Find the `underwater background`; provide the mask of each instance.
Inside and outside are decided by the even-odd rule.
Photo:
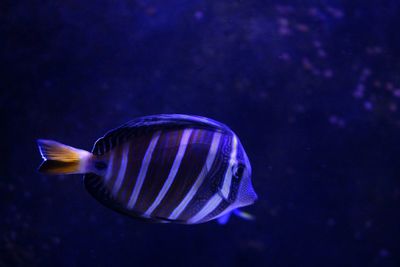
[[[175,1],[92,1],[67,0],[63,1],[0,1],[0,110],[1,114],[0,223],[0,266],[308,266],[400,266],[400,15],[400,2],[396,0],[346,1],[259,1]],[[234,217],[223,227],[214,222],[198,225],[148,224],[121,215],[102,206],[85,191],[81,175],[52,177],[40,175],[36,170],[42,159],[35,144],[37,138],[54,139],[73,146],[90,150],[95,141],[106,132],[136,117],[159,113],[180,113],[206,116],[227,124],[238,134],[252,163],[254,186],[260,200],[244,209],[256,216],[256,221],[247,222]]]

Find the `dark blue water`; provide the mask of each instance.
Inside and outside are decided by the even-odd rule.
[[[400,33],[400,3],[396,0],[368,1],[263,1],[6,1],[0,3],[0,110],[1,114],[0,223],[0,266],[340,266],[400,266],[400,164]],[[136,117],[159,113],[182,113],[203,115],[226,123],[238,134],[252,162],[254,185],[260,200],[246,210],[257,216],[256,222],[248,222],[233,218],[225,227],[212,222],[197,226],[146,224],[120,215],[100,205],[84,189],[81,176],[45,177],[35,171],[41,160],[34,140],[38,138],[55,139],[74,146],[90,150],[95,140],[109,130]]]

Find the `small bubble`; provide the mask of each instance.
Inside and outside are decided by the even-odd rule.
[[[367,47],[366,49],[366,53],[369,55],[378,55],[382,53],[383,51],[382,47],[376,46],[372,46],[374,47]]]
[[[105,90],[111,89],[110,88],[110,87],[108,83],[107,82],[103,82],[100,86],[100,89]]]
[[[338,118],[337,117],[333,115],[334,116],[330,116],[329,121],[331,124],[336,124],[338,120]]]
[[[265,250],[265,246],[263,242],[258,240],[249,240],[245,245],[250,249],[257,251],[259,251],[260,252]]]
[[[384,248],[382,248],[379,252],[379,256],[383,258],[388,258],[386,257],[390,256],[390,254],[388,250]]]
[[[289,28],[284,26],[283,26],[279,28],[279,34],[283,36],[286,36],[291,34],[291,32]]]
[[[393,112],[397,111],[397,107],[396,103],[390,103],[389,105],[389,109],[392,113]]]
[[[344,17],[344,15],[343,11],[337,8],[329,7],[327,7],[327,10],[329,14],[333,17],[337,19],[340,19]]]
[[[331,124],[341,128],[345,127],[346,124],[344,119],[343,118],[339,118],[339,117],[335,115],[331,115],[329,118],[330,125]]]
[[[290,61],[291,59],[290,55],[289,54],[285,52],[285,53],[280,54],[279,57],[281,60],[286,61]]]
[[[320,49],[319,48],[317,53],[320,58],[325,58],[327,55],[325,51],[326,50]]]
[[[354,238],[357,240],[362,240],[363,238],[363,236],[361,232],[360,231],[356,231],[354,234]]]
[[[299,104],[298,104],[294,106],[294,111],[298,113],[304,113],[305,111],[305,107],[303,105]]]
[[[90,214],[89,219],[90,222],[92,223],[96,223],[97,222],[97,218],[94,214]]]
[[[354,97],[359,99],[363,97],[364,95],[364,85],[362,84],[358,84],[355,91],[354,90],[353,95]]]
[[[332,227],[336,225],[336,221],[332,218],[329,218],[327,221],[327,225],[330,227]]]
[[[279,13],[286,14],[293,12],[294,10],[292,6],[277,5],[276,8],[276,9]]]
[[[364,82],[368,77],[369,76],[371,75],[371,70],[367,68],[364,68],[362,72],[360,77],[360,81]]]
[[[195,19],[199,20],[203,19],[204,15],[205,14],[201,11],[196,11],[194,15]]]
[[[258,94],[260,98],[260,99],[264,100],[268,98],[268,94],[267,91],[263,90],[259,92],[258,93]]]
[[[392,91],[394,88],[394,87],[393,83],[389,82],[386,83],[386,88],[388,91]]]
[[[303,66],[304,69],[309,70],[313,68],[312,64],[308,58],[303,58],[302,62]]]
[[[367,229],[371,228],[373,223],[372,222],[371,220],[367,220],[365,223],[365,228]]]
[[[288,26],[289,24],[289,20],[285,18],[279,18],[278,20],[278,24],[281,26]]]
[[[395,200],[399,199],[400,195],[400,188],[395,188],[393,193],[393,197]]]
[[[124,220],[122,218],[118,217],[116,220],[116,223],[119,225],[123,225],[124,224]]]
[[[52,238],[52,240],[53,244],[58,245],[61,243],[61,239],[58,237],[56,236]]]
[[[322,20],[326,20],[326,17],[324,13],[319,10],[321,9],[314,7],[309,9],[309,15],[318,19]]]
[[[9,184],[8,186],[8,190],[11,192],[13,192],[15,190],[15,186],[13,184]]]
[[[53,82],[49,80],[45,80],[44,83],[44,87],[48,88],[52,87],[53,83]]]
[[[379,88],[383,85],[382,84],[379,80],[375,80],[373,83],[373,86],[377,88]]]
[[[297,24],[296,27],[297,30],[301,32],[308,32],[309,30],[308,26],[304,24]]]
[[[312,69],[312,74],[316,76],[319,76],[321,73],[322,72],[318,69]]]
[[[373,106],[371,102],[369,101],[365,101],[364,104],[364,108],[367,110],[372,110],[373,108]]]
[[[278,215],[278,210],[276,208],[272,208],[274,209],[271,209],[269,213],[270,213],[270,215],[274,217]]]
[[[313,43],[316,48],[320,48],[321,46],[321,42],[318,40],[314,40]]]
[[[400,89],[395,89],[393,93],[394,96],[396,97],[400,97]]]
[[[10,234],[11,241],[12,240],[14,240],[15,241],[17,237],[17,233],[15,231],[11,231]]]
[[[332,78],[333,76],[333,71],[331,69],[328,69],[324,70],[324,77],[327,78]]]
[[[156,7],[150,6],[148,7],[147,7],[145,11],[148,16],[152,16],[156,14],[157,12],[157,11]]]

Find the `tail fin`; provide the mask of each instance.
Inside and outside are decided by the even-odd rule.
[[[55,141],[39,139],[37,142],[40,152],[44,161],[40,166],[38,171],[45,174],[51,174],[55,175],[60,174],[66,174],[87,173],[87,164],[92,155],[90,152],[65,145]]]

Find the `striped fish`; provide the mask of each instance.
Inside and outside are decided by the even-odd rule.
[[[217,218],[224,224],[232,213],[245,218],[252,218],[247,214],[237,209],[251,204],[258,198],[251,184],[251,166],[249,160],[239,139],[226,125],[204,117],[174,114],[140,117],[107,133],[96,141],[92,152],[81,150],[50,140],[38,140],[39,149],[44,161],[39,168],[40,172],[47,174],[84,174],[84,184],[88,192],[103,205],[116,211],[133,217],[156,222],[172,222],[186,224],[194,224],[203,223]]]

